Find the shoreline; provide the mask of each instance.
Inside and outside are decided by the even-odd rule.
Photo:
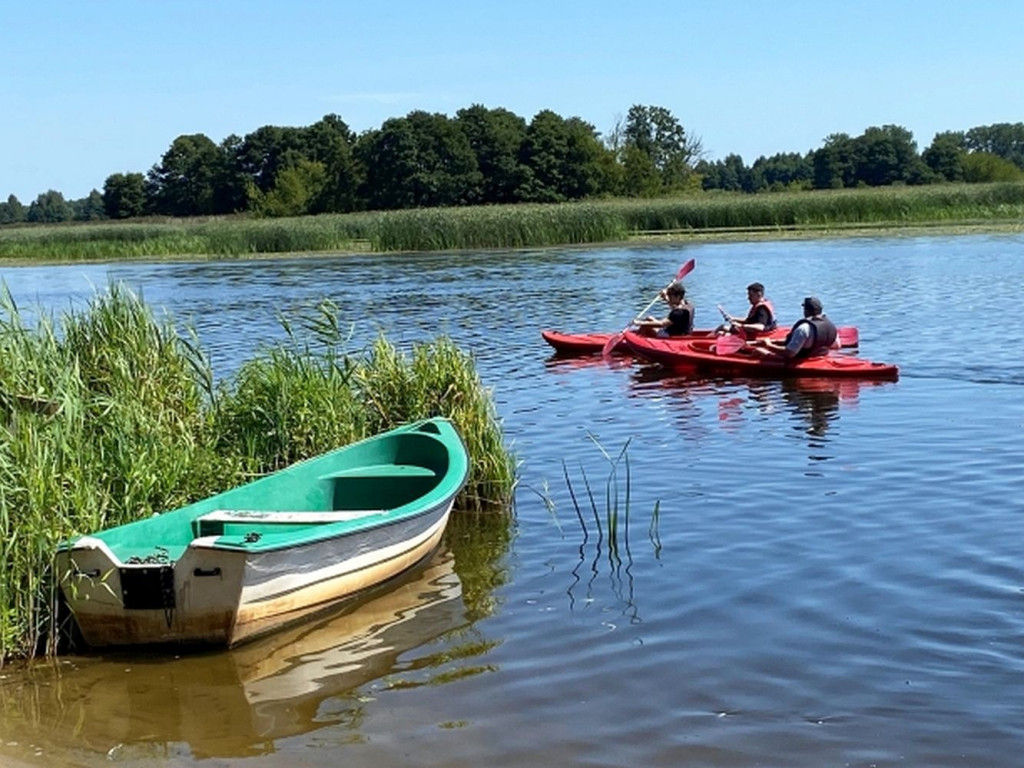
[[[254,252],[236,255],[189,253],[169,255],[130,255],[108,258],[0,258],[0,267],[52,266],[76,264],[106,264],[152,262],[157,263],[250,260],[318,258],[325,255],[352,256],[378,255],[385,258],[392,255],[416,253],[456,253],[490,251],[499,252],[563,249],[593,249],[674,243],[722,243],[878,237],[955,236],[1014,234],[1024,233],[1024,219],[1016,220],[984,220],[903,224],[835,224],[804,226],[781,226],[696,230],[690,229],[641,231],[624,239],[581,243],[562,243],[511,248],[507,247],[410,251],[374,251],[367,247],[336,250],[307,250],[292,252]]]

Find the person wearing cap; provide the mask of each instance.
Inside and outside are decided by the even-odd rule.
[[[772,331],[778,326],[773,305],[765,296],[765,289],[762,283],[754,282],[747,286],[747,297],[751,307],[746,317],[741,320],[725,313],[725,322],[715,330],[718,334],[731,333],[740,334],[748,338]]]
[[[830,349],[838,347],[838,330],[831,320],[824,314],[822,302],[816,297],[808,296],[802,302],[803,318],[794,325],[784,341],[763,340],[761,348],[766,354],[791,359],[798,359],[827,354]]]
[[[661,319],[650,316],[643,318],[637,318],[634,323],[642,333],[649,333],[661,336],[678,336],[691,334],[693,329],[694,305],[685,300],[685,289],[681,281],[675,281],[660,293],[660,297],[668,303],[670,310],[667,316]]]

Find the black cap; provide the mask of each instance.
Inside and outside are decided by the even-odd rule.
[[[813,315],[821,314],[823,307],[821,301],[816,297],[810,296],[803,299],[803,309]]]

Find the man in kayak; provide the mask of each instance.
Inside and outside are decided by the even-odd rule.
[[[719,326],[715,331],[720,334],[729,333],[740,334],[748,338],[775,330],[777,323],[773,305],[764,295],[765,291],[763,284],[755,282],[747,286],[747,297],[751,307],[746,317],[741,320],[722,311],[726,322]]]
[[[634,322],[641,332],[649,335],[670,336],[691,335],[693,328],[694,306],[685,300],[685,289],[681,281],[675,281],[660,293],[660,297],[669,304],[670,310],[665,318],[659,319],[652,316],[645,318],[637,318]]]
[[[831,320],[823,313],[823,305],[817,297],[810,296],[805,298],[802,305],[804,317],[794,325],[784,341],[763,340],[757,350],[767,356],[780,357],[791,360],[828,354],[829,350],[838,347],[838,330]]]

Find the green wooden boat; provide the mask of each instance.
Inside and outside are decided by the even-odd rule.
[[[467,479],[469,463],[465,445],[449,420],[437,418],[410,424],[336,450],[182,508],[63,543],[57,551],[57,571],[61,587],[86,641],[93,646],[175,643],[198,643],[231,646],[313,614],[400,574],[433,552],[441,539],[455,498]]]

